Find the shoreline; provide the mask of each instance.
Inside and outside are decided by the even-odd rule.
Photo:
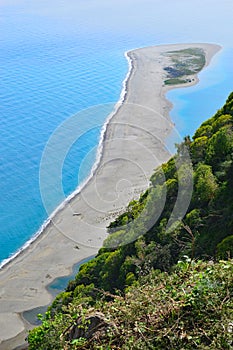
[[[84,181],[62,202],[58,206],[49,216],[42,224],[33,236],[27,241],[14,253],[10,257],[3,260],[0,264],[0,271],[26,250],[32,244],[37,240],[40,236],[49,226],[52,222],[53,219],[64,207],[66,205],[76,196],[80,193],[94,175],[96,171],[101,160],[103,149],[103,145],[105,137],[106,130],[109,123],[123,103],[127,95],[127,82],[130,78],[131,73],[133,68],[132,61],[128,55],[128,51],[126,51],[124,55],[128,63],[128,72],[125,78],[122,83],[122,88],[119,101],[115,104],[114,109],[110,114],[104,123],[100,133],[100,137],[96,154],[96,159],[90,171],[90,173]]]
[[[28,246],[1,268],[0,273],[0,285],[3,278],[3,291],[0,296],[4,306],[0,314],[0,325],[3,315],[5,331],[11,326],[11,334],[4,334],[4,326],[0,333],[0,348],[8,349],[6,340],[17,337],[30,327],[20,316],[25,311],[47,304],[51,297],[45,287],[58,277],[69,274],[74,264],[83,259],[96,254],[107,234],[105,228],[108,222],[113,220],[134,196],[138,196],[147,186],[149,178],[154,168],[166,160],[169,155],[162,149],[167,135],[172,131],[172,123],[167,115],[173,105],[166,98],[166,92],[170,89],[195,85],[198,81],[197,74],[193,83],[176,86],[162,86],[163,78],[163,69],[162,62],[149,62],[152,56],[157,54],[161,60],[161,52],[165,52],[173,48],[180,49],[187,47],[201,47],[205,49],[206,63],[204,68],[208,65],[212,56],[219,50],[220,46],[209,44],[180,44],[176,45],[167,45],[131,50],[124,53],[128,57],[129,67],[128,74],[124,80],[120,99],[115,106],[103,126],[97,152],[97,158],[90,175],[85,181],[82,188],[75,191],[61,204],[43,229]],[[155,77],[151,85],[146,86],[145,91],[140,91],[141,86],[138,65],[146,63],[140,62],[140,55],[148,61]],[[86,206],[82,206],[83,217],[78,221],[69,214],[74,213],[82,200]],[[138,157],[131,158],[130,152],[126,152],[127,147],[134,151],[139,141],[147,156],[138,150]],[[107,186],[106,179],[115,176],[115,167],[119,161],[122,157],[119,168],[119,179]],[[98,208],[101,192],[93,193],[100,181],[100,190],[109,187],[109,191]],[[119,193],[112,189],[112,185],[121,185],[121,181],[127,181],[127,186],[120,187]],[[126,166],[125,161],[132,164],[132,168],[128,167],[128,179],[125,174],[120,172]],[[150,113],[149,124],[142,127],[142,119]],[[155,89],[156,97],[148,95],[154,83],[158,84]],[[156,124],[152,132],[153,141],[149,135],[152,120]],[[81,235],[77,233],[72,225],[82,226]],[[74,253],[74,242],[78,242],[79,248]],[[13,285],[17,285],[17,290],[21,288],[21,293],[13,290]],[[136,81],[136,93],[132,85],[132,80]],[[160,153],[150,159],[154,150]],[[145,71],[147,80],[152,73]],[[96,208],[92,208],[93,195]],[[155,120],[155,116],[160,123],[159,128]],[[11,323],[6,321],[7,316],[11,318]],[[110,170],[103,169],[110,164]],[[94,220],[89,219],[94,212]],[[58,247],[53,247],[53,243],[57,243]],[[128,184],[129,180],[131,184],[130,191]],[[59,252],[61,260],[56,256]],[[84,233],[88,236],[83,240]],[[129,111],[133,116],[128,117]],[[16,326],[12,332],[12,325]],[[136,169],[135,164],[141,169]],[[131,179],[133,174],[136,179]],[[119,198],[115,199],[117,193]],[[70,231],[67,235],[66,230]]]
[[[21,248],[20,248],[8,258],[4,259],[0,264],[0,271],[7,265],[21,254],[32,244],[36,241],[39,237],[48,227],[52,223],[53,219],[64,207],[66,205],[76,196],[80,193],[94,175],[96,171],[101,160],[103,149],[103,142],[104,144],[106,130],[111,120],[123,104],[127,96],[127,88],[128,82],[130,78],[134,68],[133,64],[133,60],[130,56],[130,53],[141,49],[143,48],[136,48],[131,50],[127,50],[124,55],[128,63],[128,71],[126,76],[122,83],[122,88],[119,101],[115,104],[114,109],[107,118],[103,125],[101,130],[99,142],[96,154],[96,159],[90,171],[90,173],[84,181],[61,203],[57,207],[42,224],[38,230],[29,240],[25,242]],[[199,81],[198,74],[194,74],[194,81],[190,83],[182,84],[178,85],[166,86],[165,96],[168,91],[173,89],[180,88],[189,87],[198,84]],[[207,67],[210,63],[211,57],[206,57],[206,63],[203,69]],[[171,105],[169,106],[168,110],[172,110],[173,105],[167,98],[167,104]],[[169,46],[177,46],[174,43]],[[193,46],[201,44],[190,44]],[[146,48],[149,49],[154,46],[150,46]],[[208,50],[205,54],[208,55]],[[212,45],[211,43],[206,45]],[[213,44],[215,46],[221,46]],[[179,45],[183,44],[176,44]]]

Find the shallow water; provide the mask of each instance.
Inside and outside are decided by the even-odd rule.
[[[233,6],[232,1],[202,1],[198,0],[191,4],[183,0],[172,1],[136,0],[114,1],[53,0],[49,1],[6,0],[1,2],[0,21],[1,25],[0,48],[0,211],[0,262],[8,258],[36,233],[48,216],[41,200],[39,178],[40,161],[47,141],[58,126],[72,115],[89,107],[119,100],[123,82],[128,70],[128,64],[124,56],[124,52],[133,48],[151,45],[185,42],[213,42],[224,46],[224,50],[216,56],[212,65],[200,75],[201,81],[197,86],[187,89],[179,89],[169,92],[168,96],[174,104],[172,116],[181,135],[192,134],[198,125],[213,114],[223,103],[232,88],[233,52],[231,41],[231,17]],[[83,159],[98,143],[101,127],[86,133],[70,150],[64,162],[62,173],[62,183],[65,196],[69,195],[89,173],[94,161],[93,156],[80,180],[79,171]],[[50,211],[58,205],[55,195]],[[103,115],[102,125],[107,115]]]
[[[73,266],[72,272],[70,275],[57,278],[50,283],[47,287],[47,289],[53,298],[54,298],[67,287],[68,283],[70,280],[74,280],[76,275],[80,269],[81,265],[87,262],[93,258],[95,256],[93,256],[86,259],[84,259],[78,263]],[[36,307],[36,308],[23,312],[23,317],[30,323],[34,325],[36,325],[41,324],[41,323],[40,319],[39,321],[37,315],[40,314],[44,314],[48,310],[47,309],[50,304],[49,305]]]

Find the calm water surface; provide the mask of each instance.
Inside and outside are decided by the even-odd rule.
[[[123,82],[128,70],[128,65],[123,53],[133,48],[151,45],[186,42],[207,42],[220,44],[224,48],[215,58],[210,67],[200,74],[200,82],[197,86],[187,89],[179,89],[169,92],[168,96],[174,105],[172,116],[181,135],[192,134],[202,121],[211,116],[223,103],[229,93],[233,89],[232,78],[233,65],[232,22],[233,2],[225,0],[221,1],[212,0],[189,2],[182,0],[110,0],[82,0],[52,1],[2,0],[0,6],[0,171],[0,261],[7,259],[13,254],[38,231],[48,215],[43,206],[39,186],[39,170],[42,153],[49,138],[58,126],[72,115],[89,107],[119,100]],[[74,145],[68,154],[62,170],[62,182],[65,195],[72,193],[79,184],[78,175],[82,161],[90,151],[98,144],[101,126],[82,136],[81,140]],[[89,173],[94,161],[94,156],[81,179],[82,181]],[[53,210],[59,204],[54,197]],[[107,115],[102,116],[102,126]]]

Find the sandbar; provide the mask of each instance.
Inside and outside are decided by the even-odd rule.
[[[188,48],[200,48],[204,50],[206,59],[205,67],[209,64],[212,57],[220,50],[220,46],[212,44],[184,44],[157,46],[136,49],[126,53],[130,63],[130,71],[125,82],[125,92],[122,103],[118,105],[105,130],[101,158],[95,173],[82,190],[61,210],[56,214],[52,221],[32,244],[8,264],[0,270],[0,349],[11,350],[25,344],[24,340],[28,330],[33,327],[22,317],[23,312],[37,307],[49,304],[52,297],[45,287],[58,276],[69,275],[74,264],[97,253],[107,235],[106,226],[116,217],[123,212],[130,201],[136,198],[147,188],[153,171],[156,167],[170,158],[171,154],[166,145],[166,139],[175,127],[169,116],[169,112],[172,107],[165,95],[168,90],[177,86],[169,86],[164,84],[166,73],[163,68],[168,64],[166,52],[173,50],[182,50]],[[185,86],[189,86],[197,83],[198,79],[195,74]]]

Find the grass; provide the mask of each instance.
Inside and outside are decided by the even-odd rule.
[[[190,81],[190,76],[196,74],[202,70],[205,64],[205,55],[203,50],[198,48],[191,48],[182,50],[174,51],[170,51],[166,53],[167,56],[170,60],[170,65],[164,68],[167,74],[166,77],[167,79],[164,81],[165,85],[171,85],[184,84]]]
[[[164,81],[165,85],[173,85],[184,84],[188,82],[188,80],[187,79],[171,78],[172,79],[168,79]]]

